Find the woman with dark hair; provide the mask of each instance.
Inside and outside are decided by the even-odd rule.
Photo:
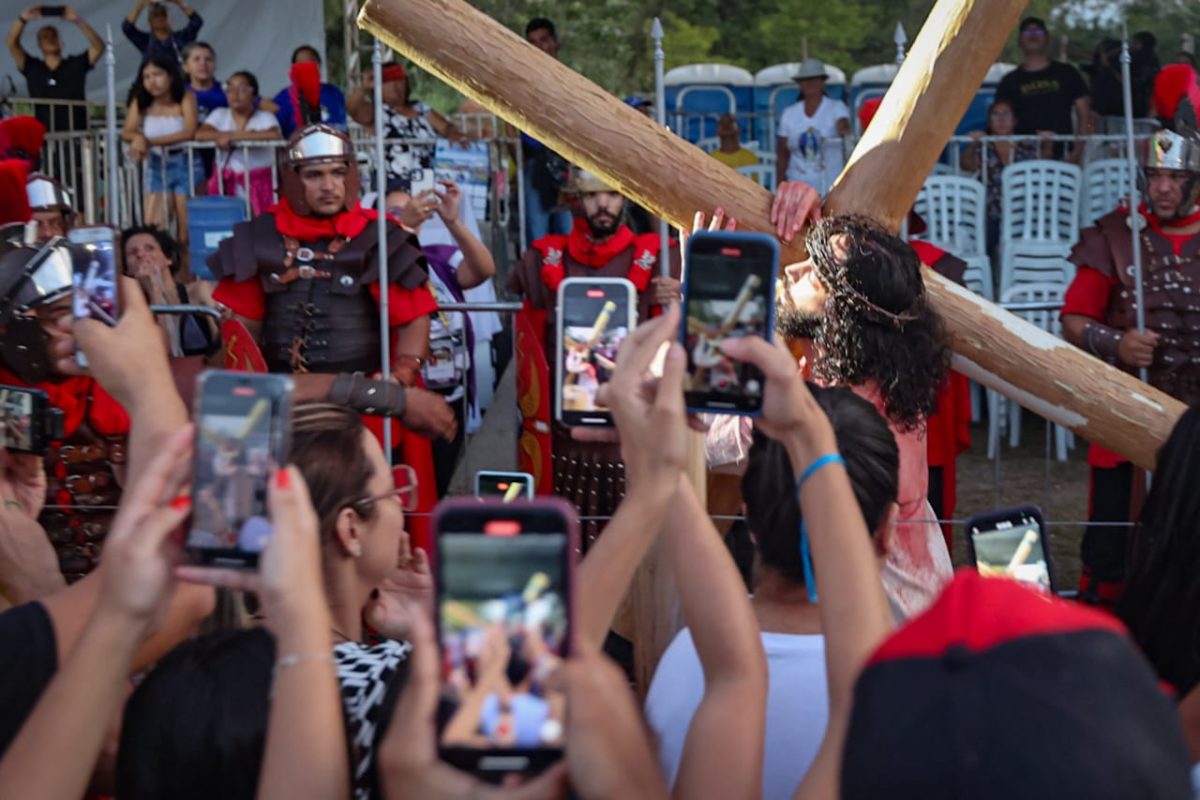
[[[197,133],[197,141],[214,141],[219,151],[217,158],[218,166],[208,184],[208,195],[223,193],[228,196],[250,197],[252,215],[264,213],[275,202],[271,171],[274,160],[274,147],[242,147],[239,143],[282,139],[282,135],[276,116],[263,110],[256,110],[259,99],[259,85],[256,77],[247,70],[232,73],[226,84],[227,107],[213,110]]]
[[[142,225],[129,228],[121,232],[121,244],[124,273],[138,281],[149,303],[169,305],[187,304],[191,301],[186,286],[177,279],[180,268],[178,245],[169,234],[157,227]],[[210,355],[219,347],[220,338],[212,320],[202,315],[160,315],[155,319],[167,335],[169,353],[172,357]]]
[[[1194,406],[1184,413],[1159,452],[1153,483],[1144,504],[1133,539],[1132,564],[1117,611],[1161,679],[1171,684],[1180,696],[1188,694],[1200,681],[1200,560],[1200,492],[1195,491],[1200,475],[1200,406]]]
[[[803,509],[795,502],[783,502],[795,491],[796,479],[785,446],[756,431],[742,483],[746,520],[755,548],[752,602],[767,660],[768,681],[763,798],[790,797],[812,764],[825,732],[829,711],[825,663],[824,637],[816,604],[809,601],[815,587],[807,585],[806,571],[798,541]],[[897,511],[899,457],[896,443],[886,422],[870,403],[846,389],[809,387],[814,399],[830,420],[853,493],[880,556],[885,552]],[[660,660],[646,698],[645,715],[658,740],[660,761],[667,779],[674,785],[689,727],[705,691],[704,675],[690,629],[686,628],[676,636]]]
[[[130,99],[122,138],[129,144],[128,153],[136,161],[146,161],[145,178],[146,191],[144,223],[166,227],[168,217],[174,219],[176,238],[186,252],[188,242],[186,201],[193,188],[203,177],[200,159],[189,159],[187,152],[175,146],[193,140],[197,127],[197,105],[195,96],[186,90],[182,74],[174,59],[156,54],[143,62],[130,92]]]
[[[418,190],[434,187],[432,169],[436,147],[433,140],[440,137],[464,144],[468,139],[454,124],[422,102],[412,97],[411,86],[404,66],[393,62],[382,69],[383,126],[385,140],[425,140],[417,144],[389,141],[387,145],[386,165],[388,179],[409,179]],[[347,110],[350,118],[364,126],[373,126],[375,121],[374,103],[369,94],[374,88],[373,73],[366,73],[361,86],[353,91],[347,99]],[[426,183],[420,174],[413,174],[418,170],[429,170]]]
[[[408,467],[389,469],[378,441],[367,430],[357,414],[341,406],[324,403],[299,403],[292,412],[290,459],[307,486],[319,528],[322,581],[330,615],[334,662],[341,685],[356,798],[379,797],[374,752],[390,717],[409,646],[401,640],[409,628],[405,597],[429,604],[433,583],[424,551],[410,551],[404,513],[415,497],[416,483]],[[123,800],[157,797],[254,797],[236,793],[237,787],[254,786],[238,777],[258,762],[267,711],[266,694],[256,704],[260,725],[234,730],[228,720],[216,718],[220,710],[236,702],[243,692],[213,680],[194,690],[212,694],[213,700],[199,703],[176,697],[189,682],[172,673],[193,674],[199,657],[209,670],[221,670],[228,649],[235,649],[255,687],[269,682],[271,658],[255,634],[244,632],[232,635],[220,634],[189,647],[187,654],[164,660],[165,677],[152,674],[129,702],[135,716],[126,716],[118,773],[138,780],[138,784],[121,783]],[[189,571],[188,579],[244,591],[255,590],[255,575],[246,571]],[[194,778],[198,786],[211,786],[210,773],[228,765],[232,772],[219,791],[198,794],[183,792]],[[162,742],[207,742],[169,762],[157,755]],[[366,647],[364,618],[386,641]],[[237,744],[219,749],[214,742],[235,736]]]
[[[1006,100],[996,100],[989,106],[987,128],[983,131],[970,131],[972,143],[965,148],[960,157],[960,166],[969,173],[980,171],[983,163],[987,164],[987,203],[986,216],[988,253],[994,252],[999,238],[1001,219],[1001,176],[1005,166],[1022,161],[1043,157],[1038,143],[1030,140],[1016,142],[1008,141],[982,142],[985,136],[1013,137],[1017,128],[1017,118],[1012,104]]]

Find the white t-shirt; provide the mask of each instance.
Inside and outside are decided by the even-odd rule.
[[[237,130],[231,110],[227,107],[214,109],[204,123],[222,132],[233,132]],[[228,152],[218,151],[217,164],[237,172],[247,171],[243,159],[243,148],[241,144],[235,144]],[[251,115],[245,130],[252,132],[272,130],[279,131],[279,123],[274,115],[258,109]],[[255,146],[251,145],[248,150],[249,158],[249,169],[271,167],[274,161],[274,148],[269,146]]]
[[[789,800],[815,759],[828,723],[828,700],[823,636],[786,634],[763,632],[761,636],[768,665],[768,685],[763,790],[763,800]],[[702,698],[705,686],[703,672],[690,632],[685,627],[673,640],[658,664],[645,704],[645,715],[658,740],[660,763],[671,786],[675,783],[685,739],[693,716]]]
[[[810,185],[822,195],[826,194],[844,165],[843,142],[837,139],[837,122],[842,119],[849,119],[849,108],[841,101],[825,95],[813,116],[807,115],[803,100],[783,110],[778,127],[778,137],[786,140],[790,154],[786,178],[790,181],[802,181]]]

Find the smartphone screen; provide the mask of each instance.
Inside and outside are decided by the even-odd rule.
[[[444,682],[442,718],[446,720],[438,735],[443,758],[459,767],[482,772],[535,772],[562,755],[566,709],[565,695],[551,679],[568,652],[570,636],[570,581],[574,543],[578,535],[573,513],[556,500],[540,500],[513,506],[494,501],[446,504],[438,513],[435,556],[439,637],[443,655]]]
[[[116,324],[118,315],[117,300],[117,275],[115,251],[115,232],[111,228],[103,226],[75,228],[68,235],[68,240],[73,243],[73,312],[75,319],[95,319],[111,326]],[[76,352],[76,361],[82,368],[87,366],[86,357],[81,350]]]
[[[619,347],[635,324],[636,291],[629,281],[622,279],[569,279],[560,284],[558,306],[558,354],[557,371],[559,420],[567,426],[612,426],[611,414],[596,401],[597,390],[611,378]]]
[[[1040,513],[1035,507],[1024,507],[971,518],[967,522],[968,545],[977,569],[982,576],[1013,578],[1049,594],[1054,590],[1044,530]]]
[[[5,450],[31,453],[43,450],[44,417],[46,413],[48,400],[44,392],[8,386],[0,386],[0,442]]]
[[[266,501],[268,481],[278,467],[286,463],[292,382],[287,376],[209,370],[200,377],[197,389],[196,434],[192,524],[186,544],[197,562],[226,566],[254,566],[272,533]]]
[[[42,5],[39,10],[42,17],[62,17],[65,13],[65,6],[61,5]]]
[[[726,413],[755,414],[761,409],[765,377],[756,366],[732,360],[719,349],[723,339],[754,335],[769,340],[772,334],[775,277],[778,267],[778,247],[770,237],[754,234],[706,232],[693,235],[689,241],[687,274],[683,290],[684,296],[682,339],[688,358],[688,378],[685,387],[688,408]]]
[[[507,502],[520,498],[532,499],[534,495],[534,483],[531,474],[520,472],[510,472],[480,471],[476,474],[476,486],[475,495],[482,498],[487,497],[498,497]]]

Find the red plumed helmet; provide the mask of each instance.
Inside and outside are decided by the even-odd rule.
[[[1173,64],[1162,68],[1155,80],[1153,94],[1153,107],[1156,115],[1170,124],[1174,122],[1179,107],[1186,97],[1195,111],[1200,112],[1200,88],[1197,84],[1197,71],[1188,64]]]
[[[46,129],[36,118],[27,116],[16,116],[0,121],[0,159],[16,158],[26,161],[32,168],[36,165],[45,139]]]
[[[297,128],[321,121],[320,104],[321,83],[319,65],[314,62],[301,62],[292,65],[289,73],[293,104],[295,111]]]
[[[29,166],[25,160],[17,158],[0,161],[0,225],[27,222],[32,218],[25,187]]]

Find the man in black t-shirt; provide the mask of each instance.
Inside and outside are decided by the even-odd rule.
[[[1092,111],[1087,86],[1079,72],[1072,66],[1049,59],[1050,42],[1047,28],[1042,20],[1031,17],[1022,21],[1019,30],[1019,45],[1024,55],[1024,61],[1018,68],[1004,77],[998,87],[995,99],[1009,102],[1017,115],[1017,135],[1034,135],[1042,131],[1065,135],[1076,133],[1082,136],[1093,133]],[[1082,142],[1078,142],[1070,148],[1069,160],[1077,162],[1082,151]],[[1056,146],[1055,151],[1061,158],[1066,149],[1062,144]],[[1077,119],[1077,131],[1072,119],[1072,109]]]
[[[7,40],[8,48],[19,71],[25,76],[29,95],[35,98],[82,101],[85,97],[87,74],[105,51],[105,44],[92,27],[69,6],[62,6],[62,16],[66,21],[75,23],[88,41],[88,50],[65,58],[62,52],[62,43],[57,27],[49,24],[37,31],[37,42],[43,58],[38,58],[25,51],[19,40],[28,22],[45,18],[41,6],[32,6],[22,11],[10,30]],[[86,108],[80,107],[70,110],[65,107],[56,107],[35,104],[35,115],[50,132],[81,131],[87,128]]]

